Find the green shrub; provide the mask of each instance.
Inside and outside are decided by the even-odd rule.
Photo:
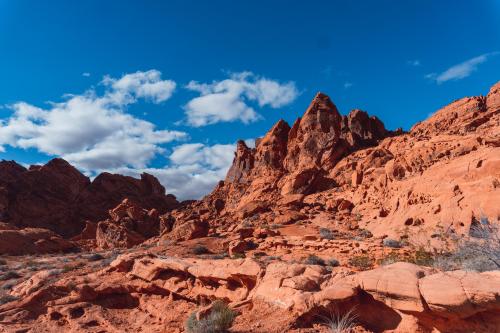
[[[245,254],[243,253],[241,253],[235,252],[232,257],[232,259],[241,259],[246,258]]]
[[[230,309],[224,302],[217,300],[212,305],[210,314],[206,317],[199,320],[196,317],[196,311],[191,314],[186,321],[185,324],[186,331],[189,333],[220,333],[225,332],[231,327],[234,320],[236,316],[236,312]]]
[[[370,269],[373,265],[373,261],[370,257],[366,256],[355,256],[349,260],[349,264],[354,267],[364,270]]]
[[[434,262],[434,256],[431,252],[425,251],[424,247],[420,247],[415,253],[414,262],[415,264],[423,266],[433,266]]]
[[[333,258],[326,260],[325,263],[327,266],[336,267],[340,265],[339,261],[336,259]]]
[[[305,259],[304,263],[310,265],[316,265],[325,266],[325,261],[319,257],[315,255],[310,255]]]
[[[0,276],[0,280],[4,281],[12,279],[16,279],[22,277],[17,272],[13,271],[9,271]]]

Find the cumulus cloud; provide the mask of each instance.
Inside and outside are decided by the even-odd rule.
[[[250,72],[232,73],[229,78],[221,81],[215,81],[211,83],[200,83],[196,81],[189,82],[186,86],[187,89],[198,92],[200,96],[193,99],[186,104],[184,108],[187,118],[187,123],[192,126],[199,127],[222,122],[227,122],[240,121],[244,123],[248,123],[256,121],[262,117],[248,104],[252,103],[256,104],[260,107],[269,106],[272,108],[280,108],[294,101],[299,94],[294,82],[281,83],[277,81],[262,77],[257,76]]]
[[[142,169],[155,155],[164,151],[162,144],[187,137],[186,133],[178,131],[159,130],[150,122],[137,118],[126,112],[126,107],[140,98],[145,98],[158,103],[170,98],[176,84],[169,80],[163,81],[158,70],[128,74],[119,79],[107,77],[103,82],[107,90],[100,96],[92,89],[80,95],[70,95],[61,103],[52,103],[46,110],[24,102],[16,103],[10,106],[13,112],[10,117],[0,120],[0,147],[9,146],[25,149],[35,149],[48,155],[61,156],[81,169],[88,170],[129,166]]]
[[[441,84],[448,81],[453,80],[459,80],[465,78],[469,76],[475,71],[476,71],[479,65],[487,61],[491,57],[500,54],[500,52],[489,52],[481,55],[470,59],[458,64],[451,67],[441,73],[431,73],[424,76],[427,78],[433,80],[438,84]]]
[[[146,172],[156,176],[165,187],[167,192],[176,195],[180,200],[191,199],[198,199],[210,192],[220,180],[225,178],[227,171],[231,165],[236,147],[236,144],[218,144],[209,146],[199,143],[188,143],[174,147],[173,151],[169,157],[171,165],[164,168],[145,168],[141,169],[123,168],[112,170],[112,171],[137,177],[143,172]]]
[[[106,75],[102,83],[111,87],[112,91],[107,98],[115,99],[113,100],[117,103],[130,103],[134,102],[136,98],[144,98],[156,103],[163,102],[171,97],[176,87],[176,83],[171,80],[161,80],[161,72],[155,70],[151,70],[144,72],[138,72],[124,75],[119,79],[114,79]]]

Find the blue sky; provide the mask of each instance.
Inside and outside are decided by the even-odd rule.
[[[378,116],[391,129],[401,126],[405,129],[451,101],[464,96],[486,94],[489,87],[500,79],[500,1],[321,1],[59,1],[0,0],[0,158],[27,164],[45,162],[55,156],[62,156],[91,176],[104,170],[135,175],[145,171],[157,175],[167,189],[182,198],[198,197],[208,192],[223,175],[232,159],[234,144],[238,138],[250,140],[263,135],[280,117],[291,123],[302,114],[316,92],[323,91],[329,95],[343,114],[356,107]]]

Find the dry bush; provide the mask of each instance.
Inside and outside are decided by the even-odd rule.
[[[346,312],[341,313],[341,312],[337,310],[329,317],[325,319],[325,324],[328,328],[331,333],[353,333],[356,326],[356,321],[358,317],[356,313],[355,308],[352,308]]]
[[[206,317],[198,320],[196,316],[196,311],[191,314],[186,321],[185,324],[186,331],[189,333],[217,333],[226,332],[231,327],[234,320],[236,316],[236,312],[230,309],[223,301],[217,300],[212,304],[212,308],[210,314]]]
[[[480,221],[471,225],[469,237],[459,240],[455,251],[442,255],[436,256],[434,266],[442,270],[452,270],[459,269],[483,272],[484,271],[496,270],[500,269],[500,227],[489,223],[487,219],[483,217]]]

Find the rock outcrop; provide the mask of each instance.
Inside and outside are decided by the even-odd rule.
[[[39,228],[29,228],[19,229],[15,228],[9,229],[0,229],[0,255],[16,255],[37,254],[41,254],[61,252],[66,252],[77,248],[76,244],[70,241],[64,239],[50,230]]]
[[[441,109],[428,119],[416,125],[407,133],[387,130],[379,119],[359,110],[354,110],[342,117],[329,97],[319,92],[302,117],[297,119],[291,128],[281,119],[262,139],[257,139],[255,148],[248,148],[243,141],[239,141],[233,164],[226,178],[204,199],[185,208],[195,214],[204,215],[215,226],[227,227],[236,221],[258,219],[261,224],[281,224],[285,216],[306,215],[302,220],[311,220],[320,215],[331,220],[342,220],[349,229],[367,229],[376,236],[398,237],[420,233],[429,237],[435,234],[468,234],[472,222],[484,217],[495,223],[500,213],[497,203],[499,197],[500,157],[500,89],[497,83],[486,96],[463,98]]]
[[[136,328],[147,317],[155,319],[146,321],[151,332],[167,327],[175,331],[180,323],[161,312],[151,310],[160,305],[180,309],[203,300],[222,299],[235,308],[246,305],[249,313],[260,311],[262,302],[267,304],[274,315],[286,311],[287,326],[271,331],[276,332],[305,328],[322,316],[339,307],[355,309],[358,323],[370,332],[424,332],[436,329],[440,332],[495,332],[500,329],[500,275],[495,273],[475,273],[460,271],[445,273],[406,263],[397,263],[355,275],[341,267],[330,271],[321,266],[277,262],[264,266],[251,259],[235,259],[215,260],[168,258],[147,254],[132,253],[121,256],[111,263],[109,267],[86,277],[74,279],[66,278],[51,285],[43,285],[48,273],[42,272],[12,290],[12,295],[25,295],[25,299],[0,306],[0,321],[9,327],[16,328],[16,321],[28,321],[37,326],[40,332],[48,332],[56,328],[76,332],[84,332],[89,322],[93,321],[96,327],[105,327],[111,323],[97,315],[103,306],[108,315],[118,315],[121,311],[134,316],[121,316],[121,327]],[[270,332],[264,326],[256,332]],[[78,316],[72,315],[76,308],[80,308]],[[46,309],[46,314],[40,313],[40,309]]]
[[[165,190],[155,177],[147,174],[141,175],[141,179],[104,173],[96,177],[92,182],[75,168],[62,159],[56,158],[42,166],[32,166],[27,169],[11,161],[0,161],[0,217],[2,221],[21,228],[28,227],[45,228],[51,230],[64,237],[74,236],[82,231],[87,220],[95,222],[106,218],[108,210],[116,206],[125,198],[129,198],[137,202],[143,207],[149,209],[156,208],[160,214],[165,213],[178,205],[177,199],[170,195],[165,195]]]

